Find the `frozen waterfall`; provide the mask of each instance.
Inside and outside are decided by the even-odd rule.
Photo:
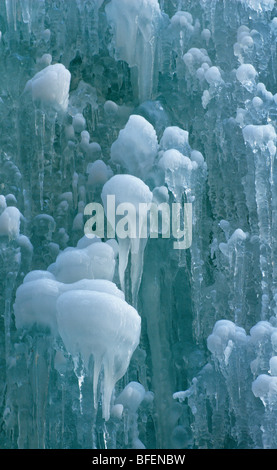
[[[0,11],[0,449],[277,449],[277,18],[277,3],[273,0],[1,0]]]

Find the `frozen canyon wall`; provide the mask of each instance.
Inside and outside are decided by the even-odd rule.
[[[276,157],[277,133],[277,6],[274,0],[4,0],[0,4],[0,448],[195,449],[277,448],[277,170]],[[142,204],[192,204],[192,240],[187,249],[176,249],[176,236],[131,236],[138,220],[134,218],[124,236],[85,236],[84,229],[89,219],[91,202],[103,207],[103,220],[109,219],[107,196],[113,196],[116,211],[123,202],[137,209]],[[113,232],[116,219],[108,221]]]

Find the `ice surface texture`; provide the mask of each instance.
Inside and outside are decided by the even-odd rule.
[[[0,3],[0,448],[118,448],[157,449],[277,448],[277,268],[277,169],[276,165],[277,73],[277,8],[274,0],[73,0],[47,1],[7,0]],[[141,204],[192,203],[192,244],[188,250],[174,249],[173,226],[167,239],[158,226],[157,237],[138,238],[137,210]],[[115,229],[119,221],[126,236],[99,234],[86,238],[83,227],[92,216],[86,208],[91,202],[102,206],[105,226]],[[122,202],[137,211],[130,227],[128,215],[122,212]],[[108,210],[108,196],[114,196],[114,212]]]

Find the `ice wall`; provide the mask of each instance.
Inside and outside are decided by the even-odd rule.
[[[0,2],[0,408],[0,448],[178,448],[276,448],[277,261],[277,209],[276,130],[277,82],[276,67],[277,9],[274,0],[115,0],[25,1],[8,0]],[[124,239],[114,231],[122,216],[131,221],[119,208],[123,202],[137,212],[140,204],[192,204],[192,242],[187,250],[175,249],[176,232],[165,238],[158,229],[156,237],[139,238],[137,216],[127,228],[121,223]],[[91,202],[103,207],[103,222],[108,220],[115,235],[83,235]],[[113,195],[116,218],[107,209],[107,197]]]

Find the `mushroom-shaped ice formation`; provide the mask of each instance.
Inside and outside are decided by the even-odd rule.
[[[69,71],[65,68],[63,64],[58,63],[56,64],[47,66],[39,72],[31,79],[27,82],[24,92],[31,92],[33,101],[49,105],[61,110],[65,111],[68,106],[69,90],[71,75]]]
[[[57,319],[59,332],[66,348],[73,358],[81,357],[86,371],[88,371],[90,358],[92,355],[94,364],[93,377],[94,400],[95,408],[97,404],[97,387],[101,370],[103,368],[102,414],[105,420],[109,420],[110,412],[110,404],[112,392],[116,383],[126,372],[132,355],[139,343],[141,326],[141,320],[136,310],[121,298],[105,293],[84,291],[66,292],[59,297],[57,303]]]
[[[7,206],[0,215],[0,236],[7,236],[11,239],[17,238],[19,235],[21,214],[17,208],[12,206]]]
[[[113,173],[110,167],[105,164],[102,160],[97,160],[93,162],[90,162],[87,167],[88,183],[91,186],[99,185],[103,185],[113,174]]]
[[[226,363],[226,350],[229,344],[235,344],[239,345],[246,344],[248,340],[245,330],[234,323],[228,320],[223,319],[216,322],[211,335],[207,339],[207,345],[212,354],[219,359],[224,357]]]
[[[153,166],[158,150],[158,142],[156,132],[152,125],[144,117],[137,115],[131,115],[124,129],[121,130],[117,139],[112,145],[111,150],[111,158],[113,162],[121,165],[124,170],[140,178],[145,178]]]
[[[244,139],[250,146],[253,150],[257,147],[264,149],[270,146],[270,143],[276,143],[276,133],[274,128],[271,124],[261,125],[256,125],[248,124],[243,129],[243,135]]]
[[[56,262],[49,266],[48,269],[54,275],[59,282],[72,283],[82,279],[106,279],[111,281],[113,278],[115,266],[115,254],[110,244],[99,242],[90,244],[86,247],[81,249],[77,248],[68,248],[58,255]]]
[[[160,148],[165,151],[171,149],[175,149],[184,154],[185,155],[190,152],[189,139],[189,132],[182,129],[177,126],[168,126],[164,131],[163,135],[160,142]]]
[[[268,402],[269,403],[273,401],[276,403],[277,381],[277,377],[273,376],[270,376],[266,374],[260,374],[255,380],[252,384],[252,391],[255,397],[259,397],[265,406]]]
[[[219,248],[223,255],[227,257],[232,256],[233,251],[238,249],[239,246],[244,243],[248,236],[248,234],[244,232],[244,231],[240,229],[236,229],[229,239],[228,239],[227,243],[221,243],[219,244]],[[228,230],[228,226],[223,222],[225,221],[221,221],[221,226],[224,231],[224,228]]]
[[[55,280],[55,278],[53,274],[47,271],[41,270],[33,270],[26,274],[26,275],[23,280],[23,283],[39,280],[37,279],[48,279]]]
[[[57,331],[56,320],[55,305],[60,292],[59,289],[59,283],[51,278],[43,277],[39,279],[32,280],[25,282],[17,289],[14,307],[15,320],[17,329],[26,328],[30,328],[34,325],[45,328],[49,328],[52,332]]]
[[[254,90],[255,82],[257,75],[257,73],[255,69],[252,64],[243,64],[238,67],[238,68],[236,72],[236,77],[239,82],[249,91],[253,91]]]
[[[56,303],[59,296],[68,291],[84,290],[89,291],[96,291],[112,295],[124,300],[124,294],[113,282],[102,279],[83,279],[71,284],[66,284],[51,278],[51,274],[46,271],[32,271],[25,276],[23,284],[19,286],[16,293],[16,297],[14,305],[14,311],[17,329],[27,329],[35,325],[39,327],[48,328],[54,336],[58,334],[56,314]]]

